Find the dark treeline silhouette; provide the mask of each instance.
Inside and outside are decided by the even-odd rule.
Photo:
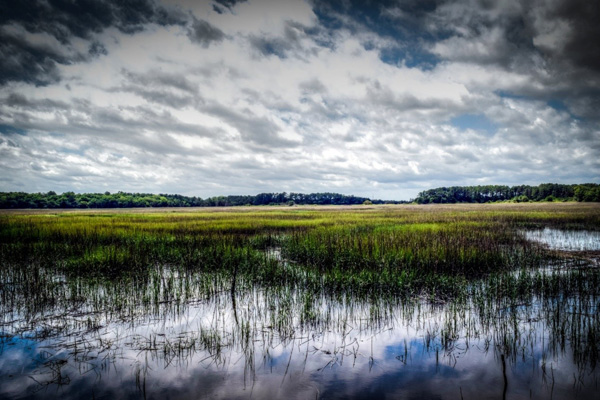
[[[480,203],[502,201],[526,202],[533,201],[568,201],[591,202],[600,202],[600,185],[595,183],[577,184],[559,184],[548,183],[535,186],[523,185],[510,187],[501,185],[463,186],[443,187],[427,190],[420,193],[414,201],[419,204],[440,203]]]
[[[156,194],[119,192],[115,193],[81,193],[67,192],[60,194],[51,191],[46,193],[0,192],[0,209],[33,208],[120,208],[143,207],[204,207],[258,205],[329,205],[388,204],[409,203],[404,201],[385,201],[335,193],[262,193],[255,195],[235,195],[210,197],[205,199],[174,194]],[[419,204],[440,203],[481,203],[501,201],[527,202],[532,201],[563,201],[600,202],[600,185],[595,183],[577,184],[555,184],[549,183],[536,186],[523,185],[510,187],[501,185],[465,186],[442,187],[423,191],[412,201]]]
[[[226,206],[292,204],[309,205],[346,205],[361,204],[367,201],[376,204],[384,203],[384,201],[332,193],[313,193],[309,194],[295,193],[263,193],[256,195],[240,195],[220,196],[203,199],[199,197],[190,197],[181,195],[132,193],[119,192],[115,193],[81,193],[67,192],[60,194],[51,191],[46,193],[0,192],[0,208],[6,209],[25,208],[119,208],[142,207],[203,207]],[[393,201],[388,203],[398,203]]]

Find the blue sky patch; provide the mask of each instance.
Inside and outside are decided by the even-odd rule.
[[[81,156],[85,156],[85,151],[88,146],[85,146],[85,148],[79,148],[75,149],[66,147],[59,147],[58,149],[61,153],[72,154]]]
[[[26,131],[23,129],[14,127],[10,125],[4,124],[0,124],[0,133],[3,134],[9,135],[11,134],[26,135]]]
[[[397,42],[399,45],[380,49],[380,59],[386,64],[397,65],[403,62],[410,68],[419,68],[425,70],[431,70],[439,63],[440,59],[424,48],[424,43],[431,43],[438,39],[437,35],[426,29],[421,18],[426,13],[435,9],[435,2],[427,1],[403,4],[398,4],[392,1],[379,1],[369,2],[350,0],[352,1],[342,1],[333,0],[316,5],[314,11],[321,23],[328,29],[332,30],[347,29],[354,34],[363,29],[376,33],[379,37],[391,39]],[[386,16],[385,9],[393,9],[397,8],[406,13],[405,17],[396,17]],[[336,15],[341,12],[354,23],[348,23]],[[365,50],[370,50],[374,47],[372,43],[364,43]]]
[[[462,130],[472,129],[476,131],[484,131],[490,134],[496,133],[498,126],[488,119],[485,115],[481,114],[462,114],[458,116],[451,119],[450,122],[452,125]]]
[[[573,120],[584,121],[585,121],[585,118],[577,115],[573,114],[569,108],[562,100],[556,99],[551,99],[546,102],[547,105],[557,111],[567,113]]]
[[[547,100],[547,105],[553,108],[558,111],[564,111],[569,112],[569,110],[567,106],[560,100],[556,99],[552,99],[548,101]]]
[[[415,48],[409,49],[396,47],[394,48],[382,48],[379,55],[380,60],[386,64],[397,65],[404,61],[405,65],[410,68],[418,68],[424,70],[432,70],[440,61],[438,57],[422,49],[414,47]]]
[[[495,90],[493,93],[497,95],[502,98],[518,99],[522,99],[529,100],[529,98],[525,96],[515,94],[509,91],[501,90]]]

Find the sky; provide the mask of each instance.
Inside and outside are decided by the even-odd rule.
[[[22,2],[0,0],[0,191],[44,192],[48,191],[173,193],[203,197],[266,192],[335,192],[381,199],[408,200],[423,190],[439,186],[600,182],[600,2],[581,0],[486,0],[440,1],[269,0],[159,1],[53,0]]]

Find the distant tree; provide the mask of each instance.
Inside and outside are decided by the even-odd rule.
[[[528,202],[530,201],[528,197],[525,195],[522,195],[515,197],[515,201],[518,202]]]
[[[308,194],[292,193],[262,193],[254,196],[248,195],[217,196],[204,200],[199,197],[190,197],[174,194],[158,194],[118,192],[113,194],[107,191],[103,193],[89,193],[79,194],[72,192],[66,192],[59,195],[52,191],[46,193],[0,192],[0,208],[117,208],[140,207],[183,207],[236,206],[248,204],[260,205],[279,204],[319,204],[360,204],[368,199],[360,197],[348,196],[336,193],[312,193]],[[372,202],[384,203],[380,199]]]
[[[530,201],[545,201],[549,196],[553,196],[551,201],[559,200],[566,201],[570,200],[583,201],[600,201],[600,185],[596,184],[588,184],[572,185],[548,183],[535,186],[522,185],[510,187],[501,185],[468,186],[464,187],[443,187],[427,190],[420,193],[414,201],[419,204],[438,203],[453,203],[457,202],[474,203],[479,203],[512,200],[517,202]]]

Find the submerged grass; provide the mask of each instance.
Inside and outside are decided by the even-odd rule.
[[[370,325],[388,320],[395,306],[448,303],[452,317],[434,333],[444,348],[450,347],[458,335],[475,336],[493,332],[501,353],[515,358],[526,342],[521,335],[523,324],[536,320],[547,321],[552,345],[563,349],[568,341],[581,363],[594,365],[599,354],[600,322],[597,311],[600,273],[588,267],[590,258],[575,259],[526,240],[523,230],[550,227],[559,229],[600,230],[600,206],[592,204],[539,204],[531,205],[406,206],[270,209],[266,208],[174,213],[92,213],[0,214],[0,295],[1,331],[42,336],[65,334],[76,330],[91,331],[112,320],[128,321],[149,315],[177,314],[188,303],[226,299],[231,302],[236,327],[234,336],[222,339],[214,329],[202,329],[197,341],[165,345],[168,353],[199,345],[216,354],[234,338],[246,346],[265,329],[277,331],[279,339],[291,338],[297,328],[335,326],[342,330],[355,309],[366,309]],[[543,273],[536,269],[551,262],[570,266],[567,272]],[[344,304],[346,316],[332,315],[331,303]],[[260,290],[261,306],[249,309],[256,301],[256,290]],[[60,318],[68,313],[75,318]]]
[[[451,295],[469,279],[518,267],[538,265],[547,253],[524,239],[520,229],[542,226],[596,229],[600,228],[600,210],[590,206],[520,206],[371,207],[275,210],[247,209],[243,211],[186,213],[55,213],[28,215],[0,215],[0,258],[2,271],[33,265],[71,276],[83,276],[101,279],[145,278],[155,265],[159,265],[198,271],[234,275],[266,285],[288,283],[338,290],[381,290],[392,293],[419,294],[422,290],[439,295]],[[267,248],[281,248],[282,259],[276,260],[264,255]]]

